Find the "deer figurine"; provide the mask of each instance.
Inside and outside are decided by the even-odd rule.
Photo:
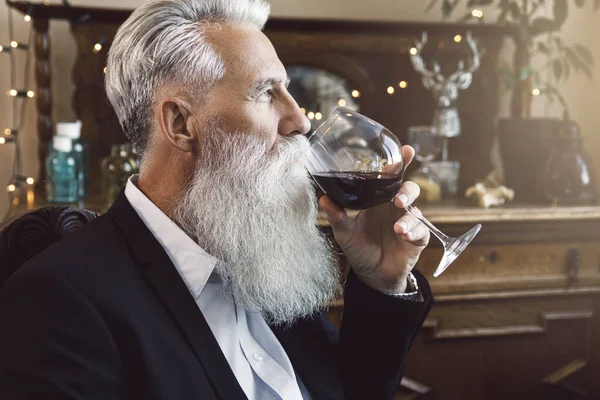
[[[458,69],[452,74],[448,76],[443,76],[439,63],[435,62],[432,64],[433,70],[427,68],[422,56],[422,51],[428,39],[427,33],[423,31],[421,40],[415,41],[415,46],[416,52],[411,50],[410,57],[414,69],[422,75],[422,81],[425,88],[432,91],[437,106],[434,115],[432,125],[440,136],[449,137],[454,137],[459,135],[461,131],[460,121],[456,105],[459,90],[465,90],[471,85],[473,72],[479,68],[481,55],[476,42],[472,37],[471,32],[467,32],[466,37],[467,42],[473,54],[472,60],[468,68],[465,68],[465,63],[463,59],[458,62]]]

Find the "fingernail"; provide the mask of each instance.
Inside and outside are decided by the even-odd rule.
[[[403,203],[404,204],[406,204],[408,201],[408,197],[404,194],[400,194],[398,197],[399,201]]]
[[[398,223],[398,225],[400,228],[402,232],[406,232],[406,231],[408,227],[406,223],[405,222],[402,222]]]

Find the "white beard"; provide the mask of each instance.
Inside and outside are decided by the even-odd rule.
[[[339,268],[328,239],[320,232],[316,225],[318,207],[312,182],[305,168],[305,161],[309,148],[307,139],[298,135],[284,138],[270,150],[266,142],[251,134],[229,133],[213,127],[207,134],[196,171],[175,210],[174,219],[205,251],[222,261],[217,264],[216,271],[221,276],[226,294],[232,297],[236,304],[252,312],[261,312],[269,324],[279,325],[290,324],[299,318],[312,315],[337,296],[340,290]]]

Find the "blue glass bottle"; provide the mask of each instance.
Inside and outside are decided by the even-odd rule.
[[[76,203],[79,199],[79,175],[80,167],[77,156],[73,151],[73,143],[70,137],[56,135],[53,139],[53,149],[48,155],[46,159],[46,168],[47,200],[52,203]]]
[[[57,124],[56,131],[57,135],[69,137],[73,143],[73,152],[78,160],[79,166],[79,196],[81,200],[86,197],[89,179],[88,151],[86,142],[81,137],[81,121],[77,121],[75,122],[62,122]]]

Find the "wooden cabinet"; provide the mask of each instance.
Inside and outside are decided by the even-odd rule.
[[[436,301],[409,354],[405,385],[398,392],[397,399],[529,399],[600,399],[600,388],[597,381],[600,369],[600,208],[511,208],[491,210],[439,207],[422,210],[437,226],[450,235],[458,235],[479,220],[483,225],[481,233],[460,258],[437,279],[432,274],[442,254],[442,248],[434,237],[416,267],[429,279]],[[332,319],[340,317],[333,312]]]

